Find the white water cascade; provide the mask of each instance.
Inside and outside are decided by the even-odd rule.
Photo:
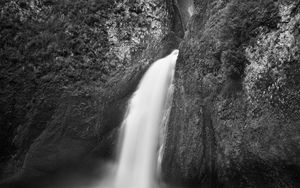
[[[138,88],[130,100],[125,118],[122,125],[123,134],[123,139],[120,148],[120,154],[114,182],[114,188],[154,188],[157,169],[159,137],[161,126],[167,119],[169,109],[168,105],[173,92],[173,88],[172,84],[177,57],[179,52],[178,50],[174,50],[171,54],[153,63],[143,77],[139,84]]]

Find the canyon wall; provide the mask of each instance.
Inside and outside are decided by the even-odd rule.
[[[10,178],[8,184],[17,186],[32,183],[37,178],[53,176],[60,171],[79,169],[92,173],[98,162],[114,159],[118,130],[124,115],[128,99],[134,91],[140,79],[151,63],[169,53],[177,47],[180,51],[175,74],[175,90],[169,124],[167,128],[162,165],[163,179],[169,183],[200,187],[299,187],[300,171],[299,167],[300,145],[300,82],[299,41],[300,7],[299,0],[263,0],[172,0],[160,1],[144,0],[140,1],[132,0],[105,1],[101,0],[51,1],[34,0],[30,1],[5,1],[1,7],[1,41],[3,45],[0,52],[1,60],[1,75],[0,116],[1,150],[3,154],[0,159],[1,179]]]
[[[164,178],[172,182],[208,187],[298,187],[300,174],[299,162],[300,140],[299,135],[300,131],[299,80],[300,73],[299,40],[299,1],[244,1],[216,0],[214,1],[195,1],[195,13],[189,22],[185,37],[179,48],[180,52],[175,75],[175,92],[167,135],[162,167]]]

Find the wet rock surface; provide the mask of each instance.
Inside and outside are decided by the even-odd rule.
[[[73,2],[65,1],[34,1],[30,2],[12,1],[6,1],[1,8],[1,20],[5,20],[8,24],[0,24],[5,29],[1,32],[5,37],[1,38],[5,48],[1,52],[2,61],[1,66],[1,88],[3,85],[3,95],[1,95],[1,132],[2,138],[1,145],[1,179],[13,176],[20,177],[24,176],[28,178],[48,174],[66,166],[77,166],[87,158],[110,158],[114,157],[117,129],[121,124],[128,100],[135,89],[140,79],[151,63],[169,53],[171,49],[176,48],[179,42],[175,33],[171,33],[165,37],[168,31],[168,15],[164,1],[77,1]],[[13,50],[21,56],[16,59],[8,49]],[[18,42],[10,42],[17,37],[23,38]]]
[[[285,1],[274,2],[270,1],[263,2],[253,1],[217,1],[195,1],[197,13],[191,18],[191,22],[186,35],[180,46],[180,54],[175,75],[175,91],[167,137],[163,162],[163,173],[165,178],[171,182],[176,182],[186,184],[201,185],[205,187],[299,187],[299,136],[300,130],[299,123],[299,97],[298,93],[299,57],[298,33],[295,25],[299,25],[297,3]]]
[[[162,165],[163,179],[170,184],[199,187],[299,187],[300,171],[300,125],[300,92],[299,32],[299,1],[214,0],[120,1],[78,1],[74,3],[67,1],[61,4],[54,1],[32,1],[33,3],[14,1],[6,1],[1,10],[1,20],[12,19],[10,25],[1,24],[3,37],[2,42],[10,51],[3,50],[0,54],[5,63],[1,63],[1,84],[3,88],[1,95],[1,136],[1,145],[4,155],[1,156],[1,179],[11,177],[5,184],[9,187],[39,187],[53,178],[79,169],[85,173],[90,172],[104,161],[115,158],[115,151],[119,127],[122,122],[128,100],[136,88],[139,81],[151,63],[168,54],[179,45],[180,52],[175,73],[175,90],[171,114],[166,134],[165,148]],[[25,24],[41,25],[38,30],[33,30]],[[12,43],[8,41],[16,37],[20,43]],[[80,8],[80,18],[74,14]],[[20,28],[14,34],[10,28]],[[56,12],[64,16],[58,17],[52,12]],[[41,41],[49,41],[43,46]],[[31,185],[36,181],[42,184]],[[52,16],[52,20],[44,19]]]

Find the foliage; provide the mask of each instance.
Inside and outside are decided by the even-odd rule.
[[[0,104],[1,127],[0,125],[2,161],[7,159],[11,153],[14,153],[13,137],[16,133],[16,126],[22,127],[18,130],[24,130],[24,124],[33,121],[34,116],[39,116],[45,118],[37,123],[36,133],[30,133],[33,138],[38,135],[46,124],[54,110],[58,101],[60,94],[63,90],[70,89],[80,92],[85,89],[85,86],[93,82],[101,83],[105,81],[107,76],[113,67],[109,66],[109,62],[105,60],[105,54],[108,50],[108,44],[106,28],[102,26],[104,25],[107,18],[107,14],[112,8],[112,2],[97,0],[91,0],[87,1],[79,0],[74,1],[38,0],[27,1],[21,0],[12,0],[1,3],[0,12],[0,83],[1,87]],[[38,112],[41,106],[48,107],[41,110],[44,112],[48,111],[48,115],[44,117]],[[22,134],[26,138],[16,141],[25,145],[27,138],[25,133]]]
[[[150,0],[140,0],[142,1],[134,0],[124,0],[117,3],[113,12],[107,16],[111,17],[106,23],[108,30],[108,38],[109,42],[112,46],[108,54],[109,59],[110,57],[115,62],[120,61],[126,63],[135,62],[136,56],[138,56],[146,49],[151,45],[148,41],[152,41],[154,43],[160,40],[162,36],[166,33],[167,23],[167,12],[162,10],[166,9],[165,8],[165,4],[163,0],[156,1],[154,2]]]
[[[212,3],[209,13],[210,15],[208,21],[205,26],[202,39],[204,41],[203,45],[205,56],[209,57],[208,61],[204,61],[203,67],[204,75],[208,73],[212,73],[215,75],[222,75],[222,85],[224,80],[242,81],[245,75],[244,70],[247,64],[249,63],[244,54],[246,46],[252,43],[256,40],[256,38],[261,31],[269,32],[277,28],[277,24],[279,20],[278,8],[272,0],[263,1],[257,0],[234,0],[230,1],[226,0],[217,0]]]
[[[234,80],[239,80],[244,73],[245,65],[246,60],[243,53],[240,52],[242,51],[235,49],[231,49],[223,51],[222,55],[221,60],[226,68],[226,73],[225,71],[226,76]]]
[[[244,71],[245,67],[248,62],[244,56],[244,47],[252,41],[257,35],[259,30],[267,30],[276,29],[278,21],[279,21],[278,10],[273,1],[269,0],[265,1],[254,0],[256,1],[233,1],[227,5],[226,10],[227,14],[221,29],[222,29],[221,37],[220,37],[223,42],[222,48],[226,50],[222,54],[223,58],[221,60],[225,69],[226,75],[232,79],[237,80],[241,79],[244,75]]]
[[[76,95],[88,95],[101,92],[108,80],[118,71],[123,69],[131,63],[136,63],[143,49],[154,48],[166,31],[167,26],[164,0],[155,1],[147,0],[138,1],[134,0],[117,0],[113,1],[101,0],[13,0],[3,0],[0,6],[0,83],[1,87],[0,104],[0,118],[1,123],[0,130],[0,147],[3,154],[0,163],[6,160],[18,151],[17,155],[24,154],[32,142],[46,127],[59,103],[62,94],[66,92]],[[146,57],[157,55],[150,52]]]
[[[250,102],[257,108],[261,108],[257,104],[267,104],[277,111],[282,112],[287,119],[294,120],[300,119],[300,105],[299,101],[300,91],[300,81],[299,31],[298,25],[300,24],[300,17],[299,13],[293,17],[290,16],[294,5],[281,5],[280,12],[282,18],[279,29],[275,31],[265,34],[266,33],[261,33],[257,42],[247,48],[247,58],[251,63],[247,68],[247,75],[245,79],[245,87],[248,93]]]

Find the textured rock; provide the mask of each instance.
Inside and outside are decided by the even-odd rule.
[[[282,1],[275,3],[271,1],[260,2],[256,1],[217,1],[195,1],[197,11],[190,21],[188,31],[180,47],[180,54],[175,75],[175,90],[172,110],[168,127],[165,150],[163,160],[163,170],[164,178],[170,182],[178,182],[200,186],[217,187],[298,187],[300,174],[299,167],[299,135],[300,131],[299,122],[300,115],[298,102],[300,98],[298,91],[299,62],[298,49],[299,38],[297,30],[299,11],[295,2],[287,1]]]
[[[90,171],[97,166],[95,162],[114,158],[118,129],[122,121],[128,99],[134,91],[140,79],[151,63],[157,59],[163,57],[180,44],[180,55],[178,59],[175,76],[175,90],[172,109],[166,135],[165,149],[162,164],[163,178],[168,182],[207,187],[299,187],[300,172],[299,165],[300,147],[299,68],[299,1],[283,0],[279,1],[267,0],[197,0],[137,1],[133,0],[115,1],[77,1],[73,3],[59,4],[57,11],[62,15],[64,8],[72,10],[58,18],[59,23],[68,23],[66,27],[59,27],[67,38],[64,43],[55,43],[60,39],[58,34],[49,39],[49,45],[40,45],[42,51],[36,50],[31,39],[24,38],[29,49],[35,49],[27,54],[36,65],[28,68],[13,67],[16,58],[12,55],[22,51],[14,48],[3,55],[9,63],[3,65],[1,83],[6,86],[1,99],[1,120],[9,132],[9,139],[4,139],[3,145],[13,147],[12,140],[16,147],[13,152],[7,150],[2,162],[6,166],[3,177],[19,172],[6,186],[31,186],[36,180],[46,178],[50,183],[52,176],[61,176],[62,172],[79,170],[84,165]],[[12,1],[3,6],[17,14],[7,14],[20,21],[29,20],[31,14],[35,24],[51,24],[43,21],[54,2],[50,1],[41,5],[39,0],[29,5]],[[52,30],[43,32],[38,30],[37,41],[51,35]],[[85,19],[74,17],[73,11],[79,11]],[[46,54],[51,54],[51,58],[46,61],[38,60]],[[17,65],[28,62],[20,57]],[[9,162],[5,162],[9,157],[7,153],[14,155]],[[17,75],[14,79],[6,71],[13,73]],[[15,139],[11,138],[17,128]],[[20,86],[24,81],[26,87]],[[180,37],[184,37],[182,44]],[[28,105],[30,110],[25,110]]]
[[[18,172],[18,177],[26,176],[28,178],[48,174],[60,168],[80,165],[81,161],[87,161],[91,158],[105,159],[113,157],[117,134],[126,108],[127,101],[135,89],[142,75],[153,61],[166,55],[179,44],[179,40],[174,32],[165,37],[168,30],[169,18],[164,1],[117,1],[111,2],[101,1],[77,1],[72,3],[65,1],[61,3],[37,1],[30,4],[13,1],[7,2],[3,8],[5,14],[1,15],[23,21],[25,26],[30,17],[36,25],[50,24],[57,31],[47,31],[50,37],[52,32],[56,35],[49,39],[55,50],[48,52],[51,58],[37,65],[40,71],[47,73],[30,80],[26,74],[24,87],[13,86],[11,91],[10,75],[1,69],[4,74],[2,81],[8,94],[2,97],[3,106],[1,118],[5,126],[1,127],[1,131],[7,126],[10,132],[4,139],[5,143],[17,147],[13,152],[10,147],[1,162],[1,173],[4,178]],[[50,14],[62,15],[56,22],[67,24],[67,27],[63,27],[55,22],[49,22],[42,20]],[[59,35],[62,29],[62,36],[66,35],[66,39],[56,40]],[[4,116],[8,113],[14,114],[22,112],[21,116]],[[18,89],[25,92],[8,95]],[[33,57],[34,63],[39,58],[39,54]],[[73,15],[74,11],[81,11],[78,16]],[[8,14],[10,11],[17,11],[16,15]],[[38,31],[38,37],[43,38],[42,32]],[[10,71],[14,73],[14,67],[8,67]],[[32,84],[36,87],[29,88],[27,83]],[[20,48],[25,44],[14,44]],[[51,48],[46,45],[42,50]],[[29,106],[29,111],[23,110]],[[12,123],[13,117],[17,118]],[[26,37],[26,31],[22,35]],[[6,98],[11,97],[12,101]],[[25,42],[30,42],[30,38]],[[20,59],[20,63],[25,63]],[[19,109],[9,109],[16,107]]]

